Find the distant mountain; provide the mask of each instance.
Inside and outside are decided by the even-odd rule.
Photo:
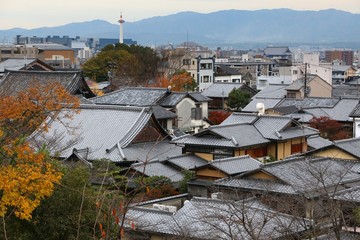
[[[349,43],[360,49],[360,15],[332,9],[317,11],[298,11],[287,9],[246,11],[242,10],[227,10],[204,14],[193,12],[183,12],[166,16],[154,17],[135,22],[125,22],[124,27],[124,37],[132,39],[143,45],[158,45],[170,43],[176,44],[186,41],[191,41],[203,44],[234,45],[244,43],[266,43],[270,44],[293,43],[318,44],[341,43]],[[102,20],[96,20],[85,22],[68,24],[56,27],[46,27],[28,30],[18,28],[7,30],[0,30],[0,42],[6,39],[11,40],[18,34],[26,36],[33,36],[64,35],[72,37],[78,36],[85,37],[117,38],[119,34],[119,26]]]

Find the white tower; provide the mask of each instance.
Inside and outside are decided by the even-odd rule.
[[[123,23],[125,22],[122,17],[122,14],[120,14],[120,19],[118,21],[120,24],[120,30],[119,43],[122,44],[123,44]]]

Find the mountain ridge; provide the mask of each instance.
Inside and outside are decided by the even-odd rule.
[[[180,12],[164,16],[157,16],[133,22],[125,22],[124,27],[124,37],[132,39],[143,45],[158,45],[171,43],[176,44],[189,40],[203,44],[214,44],[218,43],[229,44],[239,44],[243,42],[255,42],[280,43],[284,42],[323,43],[342,42],[355,43],[360,42],[360,33],[356,31],[360,24],[360,15],[340,10],[330,9],[315,11],[304,11],[281,8],[280,9],[242,10],[223,10],[210,13],[199,13],[191,11]],[[114,38],[118,38],[119,25],[99,19],[80,22],[75,22],[53,27],[44,27],[32,29],[15,28],[6,30],[0,30],[0,42],[4,37],[13,38],[17,35],[45,37],[49,35],[66,36]]]

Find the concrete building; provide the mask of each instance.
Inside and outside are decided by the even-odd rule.
[[[354,52],[349,50],[327,50],[329,51],[325,51],[325,59],[326,61],[331,63],[332,62],[335,60],[341,60],[341,61],[345,62],[346,65],[352,65],[354,61]]]

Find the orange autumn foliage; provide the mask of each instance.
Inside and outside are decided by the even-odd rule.
[[[168,88],[166,87],[171,86],[171,90],[174,91],[187,91],[191,90],[190,87],[187,90],[187,86],[192,86],[193,82],[193,79],[188,72],[184,72],[173,75],[170,79],[169,79],[165,77],[162,77],[158,79],[156,86],[159,87]]]
[[[14,212],[15,216],[21,219],[30,220],[33,210],[40,205],[41,200],[51,195],[54,189],[55,184],[59,183],[62,175],[51,162],[45,150],[37,151],[25,140],[36,128],[46,131],[48,127],[42,123],[46,117],[56,117],[58,112],[64,107],[72,109],[79,107],[79,100],[75,97],[70,95],[59,83],[39,84],[35,83],[32,87],[12,95],[4,96],[0,98],[0,152],[1,156],[0,175],[0,216],[3,217],[9,212]],[[69,112],[68,117],[73,114]]]

